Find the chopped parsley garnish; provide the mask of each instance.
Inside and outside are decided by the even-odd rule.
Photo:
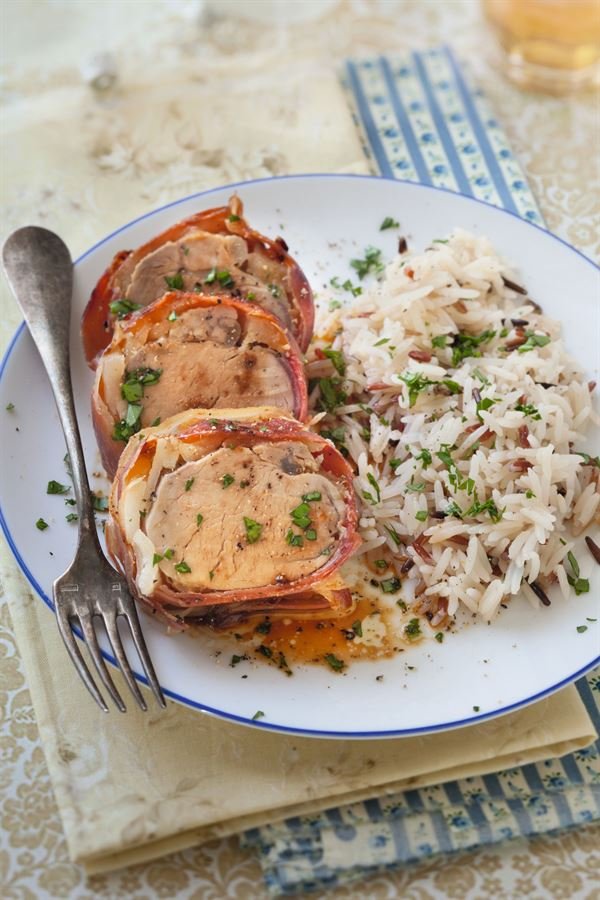
[[[205,284],[212,284],[217,282],[224,288],[232,287],[234,285],[234,281],[229,271],[224,269],[222,270],[218,270],[213,267],[207,275],[205,279]]]
[[[388,568],[388,562],[384,559],[379,559],[374,561],[375,568],[384,569]]]
[[[141,305],[126,299],[118,299],[120,300],[113,301],[109,303],[109,309],[111,313],[121,319],[125,317],[131,313],[141,309]]]
[[[43,518],[40,517],[35,523],[38,530],[42,531],[47,529],[49,527],[48,525]]]
[[[515,410],[522,412],[526,416],[530,416],[534,420],[538,421],[542,418],[538,409],[534,405],[530,404],[525,404],[519,403],[515,406]]]
[[[164,276],[164,279],[168,287],[173,290],[182,290],[184,286],[183,276],[181,272],[177,272],[174,276]]]
[[[574,451],[576,456],[577,454],[583,458],[583,464],[588,465],[592,465],[600,468],[600,456],[592,457],[588,454],[584,452]]]
[[[78,520],[78,515],[75,513],[68,513],[65,517],[66,521],[69,522],[73,522]]]
[[[384,268],[381,258],[381,250],[370,246],[366,248],[364,258],[362,259],[352,259],[350,263],[351,267],[356,271],[358,276],[362,280],[371,272],[378,274],[382,272]]]
[[[419,510],[415,515],[416,519],[421,522],[425,522],[427,520],[428,516],[428,511],[426,510]]]
[[[235,478],[231,474],[227,473],[222,476],[221,481],[222,488],[224,489],[228,487],[235,482]]]
[[[321,492],[317,491],[313,491],[302,495],[302,500],[305,502],[320,501],[322,498]]]
[[[93,492],[91,492],[91,496],[92,504],[94,510],[100,512],[106,512],[109,507],[109,502],[107,497],[96,494]]]
[[[405,633],[410,640],[421,635],[420,622],[418,618],[412,618],[404,628]]]
[[[414,458],[422,462],[424,468],[432,464],[432,457],[430,452],[426,449],[422,449],[418,454],[416,454]]]
[[[257,652],[269,659],[273,657],[273,653],[271,648],[263,644],[262,644],[257,647]]]
[[[444,639],[444,634],[443,632],[439,632],[435,634],[434,638],[438,643],[442,643]]]
[[[188,492],[191,488],[192,487],[195,480],[195,478],[193,477],[185,481],[185,491]]]
[[[14,403],[10,402],[5,406],[6,411],[11,412],[15,409],[15,407]]]
[[[456,394],[461,393],[463,389],[456,381],[448,379],[444,379],[441,383],[449,390],[452,395]]]
[[[580,568],[577,560],[573,553],[570,550],[567,554],[567,559],[572,570],[572,574],[567,574],[567,578],[569,583],[574,589],[577,596],[589,592],[589,580],[587,579],[580,578]]]
[[[454,336],[452,348],[452,366],[457,367],[466,357],[481,357],[480,345],[489,341],[495,337],[496,331],[487,330],[478,335],[473,335],[466,333],[459,333]]]
[[[406,612],[408,608],[406,602],[400,599],[396,601],[396,605],[400,608],[402,612]]]
[[[323,429],[320,433],[323,438],[330,440],[339,448],[343,448],[345,445],[345,428],[342,426],[338,426],[332,429]]]
[[[295,525],[300,528],[306,529],[311,526],[310,511],[309,503],[303,502],[290,512],[291,517]]]
[[[346,402],[347,398],[347,394],[342,387],[342,380],[339,378],[332,377],[330,378],[320,378],[318,382],[320,393],[319,406],[324,410],[331,413]]]
[[[204,518],[203,514],[199,513],[196,516],[196,522],[197,526],[200,526],[202,523],[204,519]]]
[[[336,371],[342,376],[344,376],[346,372],[346,363],[342,352],[329,348],[322,351],[325,356],[330,359]]]
[[[583,633],[587,631],[588,630],[588,626],[584,625],[581,625],[576,628],[577,633]]]
[[[60,495],[68,493],[70,489],[70,486],[64,485],[59,482],[55,480],[50,480],[47,485],[47,494],[56,494]]]
[[[476,415],[480,422],[483,422],[483,418],[481,414],[482,411],[487,411],[498,401],[494,399],[490,398],[483,398],[476,402]]]
[[[158,553],[154,553],[153,556],[152,565],[154,566],[158,565],[158,563],[162,561],[164,557],[160,554]]]
[[[390,338],[383,338],[379,340],[372,346],[377,347],[382,346],[389,342]]]
[[[340,659],[332,653],[329,653],[324,656],[325,660],[334,671],[342,671],[345,667],[344,661]]]
[[[252,715],[252,720],[257,720],[262,718],[266,715],[265,714],[262,710],[257,710],[253,716]]]
[[[449,243],[449,239],[432,239],[432,243],[446,244]]]
[[[255,629],[255,633],[265,634],[269,634],[271,630],[272,624],[271,622],[265,620],[265,621],[259,624]]]
[[[438,349],[442,349],[446,347],[447,339],[448,335],[444,334],[433,337],[431,342],[433,347]]]
[[[241,662],[246,660],[249,658],[245,655],[240,655],[234,654],[231,658],[229,665],[233,668]]]
[[[158,417],[154,419],[151,424],[151,427],[155,427],[159,425],[161,421],[161,419],[162,418]]]
[[[340,301],[336,300],[332,300],[329,304],[329,311],[332,312],[338,309],[342,308],[342,304]]]
[[[260,539],[263,529],[263,525],[252,519],[247,517],[243,517],[244,524],[246,532],[246,538],[249,544],[255,543]]]
[[[527,340],[517,348],[519,353],[524,353],[533,350],[538,347],[544,347],[550,342],[551,338],[547,335],[536,334],[535,332],[527,331],[526,336]]]
[[[398,468],[405,461],[398,458],[394,458],[396,459],[391,459],[389,462],[390,467],[394,473],[395,473]]]
[[[276,298],[280,297],[281,293],[281,290],[279,286],[275,284],[268,284],[267,286],[270,293]]]
[[[408,386],[409,407],[412,408],[415,404],[420,393],[428,388],[433,382],[425,377],[419,372],[407,372],[406,374],[397,376]]]
[[[399,579],[395,577],[389,579],[383,580],[379,583],[381,588],[384,593],[395,593],[401,588],[401,583]]]
[[[396,546],[400,546],[402,544],[402,540],[400,536],[392,526],[387,526],[386,524],[385,528],[388,533],[392,539]]]
[[[171,548],[169,548],[164,551],[164,558],[169,560],[173,558],[174,554],[174,550]]]
[[[176,310],[171,310],[167,316],[167,320],[172,322],[176,320],[177,320],[178,317],[176,312],[174,311]]]
[[[289,545],[299,547],[303,547],[304,540],[303,535],[294,533],[290,528],[286,535],[286,540]]]
[[[536,497],[535,493],[530,489],[527,489],[525,493],[525,495],[527,499],[531,499]]]
[[[177,572],[183,574],[191,573],[191,569],[187,563],[183,559],[181,562],[177,563],[174,567]]]
[[[369,491],[363,490],[362,493],[363,498],[374,504],[381,502],[381,490],[379,485],[372,473],[367,473],[367,480],[375,492],[375,496]]]
[[[240,216],[234,214],[230,214],[228,217],[228,221],[232,222],[236,222],[240,221]]]
[[[491,498],[484,502],[483,503],[478,501],[476,495],[473,504],[462,514],[465,516],[475,516],[487,512],[492,522],[497,523],[502,519],[504,510],[498,510],[497,506],[494,500]]]
[[[113,430],[112,436],[114,440],[126,442],[140,429],[141,425],[140,421],[143,408],[141,404],[134,404],[129,402],[125,418],[115,423]]]
[[[379,230],[382,231],[393,228],[398,228],[400,223],[391,217],[386,216],[380,226]]]
[[[317,533],[315,529],[313,528],[308,528],[305,532],[305,536],[307,540],[313,541],[317,540]]]
[[[214,578],[215,574],[214,570],[210,570],[208,574],[209,574],[209,579],[212,581]]]
[[[481,384],[485,385],[489,385],[489,381],[485,375],[477,368],[472,370],[472,375],[479,380]]]
[[[358,285],[354,286],[350,279],[346,279],[342,285],[342,288],[353,295],[354,297],[362,295],[362,287]]]
[[[256,298],[256,294],[253,292],[248,292],[246,295],[246,299],[250,301],[254,301]]]
[[[411,482],[406,485],[406,492],[413,492],[420,493],[426,490],[426,486],[424,482],[414,483],[411,478]]]
[[[455,501],[451,501],[447,506],[445,510],[446,515],[455,517],[462,518],[463,514],[461,509]]]
[[[356,636],[363,637],[362,624],[360,620],[356,620],[351,626],[352,630]]]
[[[76,504],[76,500],[71,498],[66,498],[64,501],[66,505],[75,506]]]

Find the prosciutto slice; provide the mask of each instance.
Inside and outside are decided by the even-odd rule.
[[[235,196],[228,206],[202,211],[178,223],[134,251],[122,251],[118,253],[93,290],[82,319],[82,336],[86,358],[91,366],[95,367],[99,353],[109,344],[117,321],[133,314],[162,296],[168,289],[230,295],[249,304],[255,304],[275,316],[297,341],[304,352],[311,338],[314,320],[314,307],[311,289],[303,272],[287,251],[287,246],[281,238],[271,240],[252,229],[244,219],[242,202]]]
[[[249,305],[225,295],[169,292],[133,317],[116,323],[111,343],[99,359],[92,399],[92,417],[103,463],[110,477],[114,475],[118,461],[127,441],[141,428],[157,424],[175,414],[196,408],[234,408],[264,406],[276,407],[303,420],[307,411],[307,391],[303,365],[296,342],[275,317],[256,306]]]
[[[182,629],[194,623],[219,628],[259,615],[304,617],[345,615],[352,608],[353,600],[338,571],[361,542],[357,534],[357,508],[349,465],[333,445],[279,410],[265,407],[239,410],[194,410],[175,416],[158,426],[141,431],[122,453],[112,490],[106,533],[109,554],[127,578],[132,592],[142,604],[175,628]]]

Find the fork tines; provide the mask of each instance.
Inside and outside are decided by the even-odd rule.
[[[130,596],[119,589],[118,596],[112,596],[108,602],[92,602],[79,595],[78,586],[71,584],[55,585],[55,607],[58,626],[67,650],[79,674],[90,693],[104,712],[109,711],[84,659],[71,625],[80,631],[99,676],[118,709],[126,713],[126,707],[108,670],[99,645],[94,622],[94,618],[100,618],[107,633],[114,659],[139,707],[146,712],[147,705],[135,678],[124,649],[118,626],[119,616],[128,623],[132,639],[146,676],[147,681],[161,707],[166,708],[166,703],[155,673],[145,642],[133,600]]]

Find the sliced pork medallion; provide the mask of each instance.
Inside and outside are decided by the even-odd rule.
[[[93,421],[104,466],[112,478],[127,440],[143,427],[154,425],[175,414],[194,408],[235,408],[261,406],[276,407],[303,420],[307,415],[307,396],[305,375],[297,344],[274,317],[260,309],[225,296],[170,292],[133,318],[117,324],[111,344],[100,358],[92,399]]]
[[[261,614],[301,617],[346,614],[352,607],[352,598],[337,572],[361,542],[357,535],[357,510],[350,467],[333,445],[273,407],[236,410],[193,410],[172,418],[160,426],[140,432],[123,453],[113,485],[106,533],[109,552],[127,577],[133,594],[173,626],[200,623],[220,627]]]
[[[187,291],[200,290],[204,293],[226,293],[246,302],[256,304],[277,317],[305,351],[311,338],[314,319],[314,310],[311,289],[301,269],[288,253],[284,239],[270,240],[252,229],[244,219],[242,202],[235,196],[229,206],[204,211],[180,222],[134,251],[120,251],[95,287],[83,316],[82,333],[86,358],[93,367],[98,355],[110,342],[115,322],[128,316],[162,296],[167,289]]]

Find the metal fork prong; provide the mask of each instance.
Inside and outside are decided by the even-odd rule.
[[[58,628],[66,648],[83,682],[91,695],[103,711],[108,713],[109,709],[98,689],[81,654],[79,647],[72,631],[68,612],[57,603],[56,606],[56,615]]]
[[[103,621],[113,653],[119,665],[122,674],[130,690],[139,706],[143,711],[147,711],[147,705],[145,700],[134,677],[129,663],[126,656],[118,629],[116,616],[103,613]]]
[[[110,694],[118,709],[125,714],[126,708],[120,695],[111,678],[101,653],[93,623],[91,614],[86,611],[82,613],[80,610],[78,617],[79,623],[82,630],[84,639],[97,671],[104,685]]]
[[[146,674],[147,679],[156,699],[162,708],[166,708],[166,702],[154,670],[146,645],[145,640],[139,622],[133,600],[129,597],[122,597],[120,603],[121,610],[122,614],[129,624],[134,642],[137,652]]]

